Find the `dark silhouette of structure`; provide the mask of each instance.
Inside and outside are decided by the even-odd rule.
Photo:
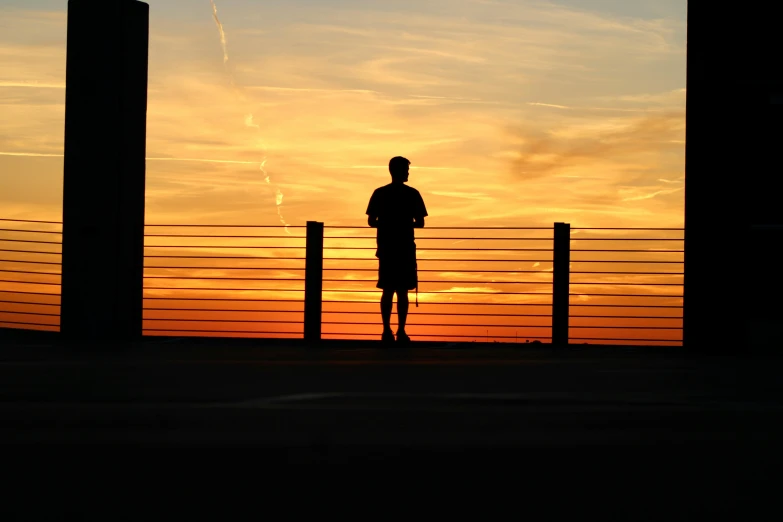
[[[66,338],[76,340],[98,339],[131,339],[142,336],[142,317],[145,168],[149,5],[133,0],[69,0],[68,7],[63,223],[63,250],[61,331]]]
[[[783,70],[779,65],[781,46],[778,36],[783,8],[780,3],[769,2],[724,10],[705,0],[689,0],[688,5],[688,46],[686,136],[684,346],[690,349],[714,349],[727,344],[726,339],[746,341],[732,344],[744,348],[754,333],[773,332],[781,326],[783,281],[778,272],[777,248],[783,238],[783,208],[780,203],[783,180],[780,174],[780,147],[783,140]]]
[[[406,342],[410,340],[405,331],[406,320],[409,306],[408,290],[418,289],[416,250],[414,228],[424,228],[424,218],[428,215],[422,197],[416,189],[405,185],[408,180],[410,160],[399,156],[391,159],[388,166],[393,182],[375,190],[372,195],[366,212],[369,226],[377,229],[377,247],[376,256],[379,260],[379,273],[377,287],[382,289],[381,306],[383,329],[382,340],[386,342],[394,341],[394,336],[390,324],[392,305],[395,292],[397,296],[398,325],[397,342]]]

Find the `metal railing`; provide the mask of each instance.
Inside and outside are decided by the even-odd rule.
[[[53,221],[4,219],[0,219],[0,327],[18,328],[49,331],[59,331],[60,317],[60,280],[62,264],[62,223]]]
[[[552,328],[552,229],[524,227],[509,228],[469,227],[451,228],[429,227],[416,230],[417,258],[419,279],[418,298],[420,306],[416,309],[412,295],[406,330],[413,339],[431,341],[491,341],[505,342],[550,341]],[[324,238],[323,303],[323,338],[379,338],[380,322],[379,302],[381,293],[376,287],[378,262],[375,256],[375,229],[364,227],[327,227]],[[391,325],[395,328],[397,317],[393,312]]]
[[[571,235],[571,258],[569,304],[569,343],[653,344],[674,345],[682,344],[683,285],[684,269],[684,228],[573,228]]]
[[[419,284],[417,309],[412,294],[407,331],[414,339],[430,341],[529,342],[678,345],[682,342],[683,229],[571,228],[567,223],[548,227],[430,227],[416,231]],[[348,339],[378,339],[380,328],[379,291],[376,287],[375,231],[367,227],[331,227],[311,222],[307,226],[147,225],[145,239],[144,304],[144,335]],[[61,262],[61,222],[0,219],[0,327],[58,330]]]
[[[144,305],[143,333],[151,335],[214,336],[259,336],[283,338],[299,338],[303,337],[304,313],[305,226],[257,226],[147,225],[145,236]]]

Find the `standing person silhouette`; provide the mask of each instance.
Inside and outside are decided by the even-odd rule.
[[[398,320],[397,341],[402,343],[410,341],[405,329],[409,305],[408,290],[418,289],[416,250],[414,235],[414,228],[424,228],[424,217],[428,216],[421,194],[415,189],[404,184],[408,181],[410,160],[399,156],[391,159],[389,165],[392,182],[375,190],[370,199],[367,210],[369,227],[377,228],[377,247],[376,256],[379,260],[379,270],[377,288],[382,289],[381,312],[383,323],[382,342],[393,342],[395,338],[390,325],[393,297],[397,293],[397,306]]]

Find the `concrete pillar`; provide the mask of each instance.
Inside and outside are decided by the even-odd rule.
[[[753,324],[762,308],[767,316],[781,316],[781,279],[772,268],[761,247],[771,241],[780,241],[780,234],[762,232],[758,225],[783,225],[783,207],[779,202],[783,182],[779,149],[782,142],[783,70],[779,65],[783,50],[779,37],[783,8],[779,2],[748,3],[730,8],[707,0],[688,0],[688,50],[686,130],[684,343],[686,348],[702,351],[747,349]],[[768,303],[760,303],[766,295]]]
[[[61,332],[69,340],[131,340],[141,337],[143,266],[149,5],[133,0],[68,0],[64,180]]]

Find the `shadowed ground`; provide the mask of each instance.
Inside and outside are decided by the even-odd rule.
[[[283,342],[152,339],[136,346],[60,346],[47,340],[6,340],[0,354],[0,441],[19,452],[56,448],[79,456],[112,447],[190,449],[209,462],[211,448],[244,453],[238,465],[278,477],[321,477],[328,483],[355,465],[361,469],[356,477],[393,477],[389,467],[402,471],[406,484],[426,479],[430,486],[460,477],[476,486],[495,479],[507,486],[582,495],[594,502],[609,490],[620,513],[634,508],[634,519],[646,518],[637,511],[643,496],[655,493],[658,499],[645,513],[659,521],[658,509],[677,508],[663,518],[710,513],[750,513],[770,507],[779,485],[783,423],[783,359],[774,355],[734,356],[687,356],[679,348],[647,349],[580,347],[559,350],[549,347],[502,348],[497,345],[414,345],[409,349],[384,349],[372,343],[331,342],[317,348]],[[571,514],[576,507],[557,493],[558,507]]]

